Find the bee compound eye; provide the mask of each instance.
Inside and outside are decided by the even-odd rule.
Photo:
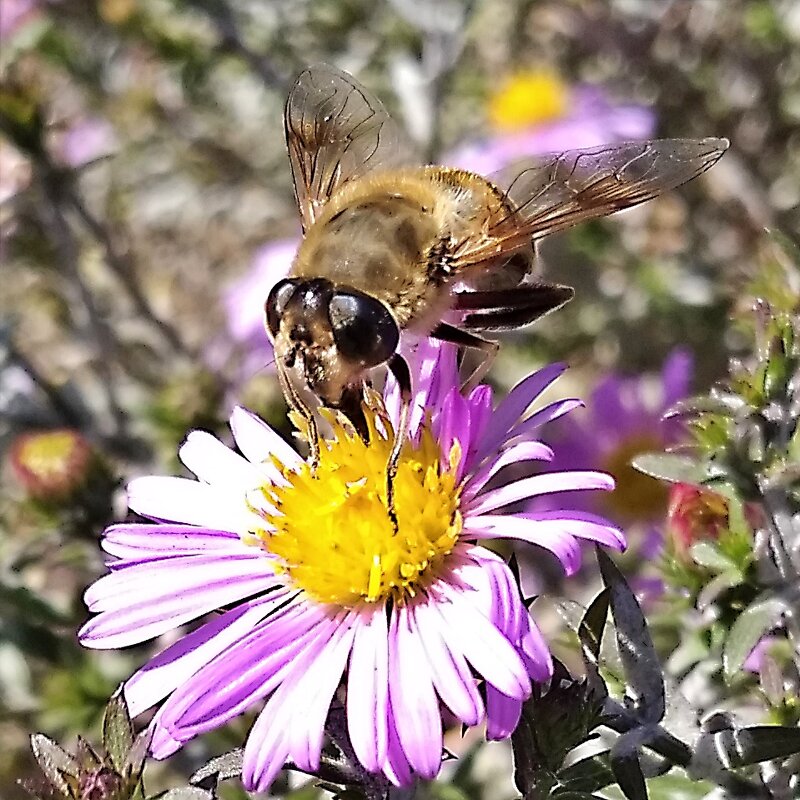
[[[329,315],[335,342],[340,353],[348,360],[359,363],[365,367],[376,366],[388,360],[395,352],[399,342],[400,333],[398,325],[387,306],[380,301],[366,294],[354,291],[336,292],[329,303]]]
[[[277,335],[280,325],[280,321],[288,303],[297,288],[298,282],[296,279],[282,279],[275,284],[272,288],[265,303],[265,310],[267,326],[270,333],[273,337]]]

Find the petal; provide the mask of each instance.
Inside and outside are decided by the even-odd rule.
[[[512,428],[508,435],[508,441],[529,436],[532,431],[550,422],[554,421],[576,409],[584,407],[584,402],[574,397],[554,402],[540,409]]]
[[[124,691],[130,714],[134,717],[156,704],[178,687],[183,685],[197,672],[263,620],[273,608],[275,603],[281,601],[286,593],[275,593],[274,595],[247,603],[220,615],[183,637],[154,657],[125,683]]]
[[[294,764],[304,771],[313,772],[318,770],[323,742],[325,722],[329,712],[333,695],[340,683],[352,646],[357,626],[357,614],[350,613],[338,619],[333,633],[308,669],[304,671],[295,688],[294,697],[298,698],[289,739],[289,754]]]
[[[439,773],[442,750],[442,725],[438,702],[424,656],[420,640],[407,606],[400,606],[393,610],[389,636],[389,688],[392,707],[403,709],[395,719],[398,737],[404,753],[413,769],[426,778],[432,779]]]
[[[471,432],[472,441],[466,459],[466,469],[471,469],[476,455],[481,445],[485,431],[492,414],[493,391],[489,385],[478,385],[470,394],[467,400],[470,410]]]
[[[523,619],[524,632],[520,638],[519,646],[528,674],[534,681],[543,682],[549,680],[553,672],[553,662],[551,653],[538,627],[530,615],[526,613]]]
[[[85,600],[91,611],[103,611],[85,624],[78,634],[83,646],[99,649],[123,647],[151,639],[214,610],[266,591],[276,585],[268,559],[256,556],[188,556],[135,566],[103,577],[87,590]]]
[[[132,480],[128,487],[128,503],[131,510],[144,516],[159,520],[174,521],[227,532],[242,533],[263,528],[263,520],[248,511],[246,503],[246,492],[249,487],[242,487],[241,492],[231,492],[193,480],[176,477],[148,476]]]
[[[449,648],[461,652],[467,660],[483,678],[509,696],[525,699],[531,694],[530,681],[520,657],[513,646],[493,624],[469,602],[464,602],[463,593],[453,589],[449,594],[450,603],[437,603],[436,607],[445,622],[440,629]]]
[[[397,786],[410,786],[414,781],[413,772],[400,742],[391,701],[388,707],[388,718],[387,722],[388,738],[387,757],[382,770],[390,782]]]
[[[294,658],[290,670],[279,687],[270,698],[252,728],[245,745],[242,776],[242,782],[247,790],[266,791],[288,758],[290,738],[296,715],[297,688],[305,674],[324,649],[336,623],[329,619],[324,627],[324,635],[318,637],[299,655]]]
[[[483,438],[483,446],[480,452],[479,458],[484,457],[495,450],[500,446],[508,433],[533,401],[565,371],[567,365],[561,364],[552,364],[532,374],[516,385],[496,408],[490,420]]]
[[[605,473],[596,471],[568,470],[564,471],[538,474],[508,484],[480,495],[466,504],[466,511],[468,515],[482,514],[512,503],[542,495],[560,492],[579,491],[590,489],[613,490],[615,483],[613,477]]]
[[[528,519],[520,515],[499,515],[469,516],[465,521],[462,535],[482,539],[508,538],[521,540],[550,550],[560,561],[567,575],[573,575],[581,565],[581,553],[578,541],[563,529],[557,527],[546,530],[539,527],[540,523]]]
[[[163,709],[164,723],[177,738],[185,740],[220,726],[272,692],[297,668],[297,664],[309,662],[309,653],[315,654],[333,631],[333,623],[318,606],[297,602],[262,622],[223,653],[204,667],[170,697]]]
[[[576,537],[596,542],[620,551],[624,550],[627,545],[624,533],[616,526],[602,517],[586,512],[569,510],[543,511],[526,512],[516,516],[534,521],[541,526],[543,531],[562,530]]]
[[[508,738],[515,730],[520,720],[522,708],[522,701],[516,698],[509,697],[500,692],[490,684],[486,685],[486,715],[487,719],[486,736],[488,740],[495,741]]]
[[[232,412],[230,424],[237,446],[248,460],[255,464],[269,463],[272,456],[277,457],[284,466],[291,468],[299,465],[302,461],[300,456],[289,443],[288,443],[259,418],[251,412],[238,405]]]
[[[263,483],[265,476],[251,462],[234,452],[213,435],[205,431],[196,430],[190,432],[179,449],[178,454],[183,464],[203,482],[221,486],[242,493]]]
[[[462,455],[456,471],[456,479],[459,483],[463,475],[465,460],[464,456],[471,446],[469,409],[466,401],[462,396],[458,388],[453,388],[446,397],[434,428],[434,434],[439,442],[441,454],[441,464],[443,469],[449,468],[451,450],[457,441],[461,449]]]
[[[201,554],[211,551],[231,551],[238,552],[247,547],[237,534],[200,528],[193,526],[144,523],[126,523],[109,527],[104,533],[101,546],[104,551],[119,558],[167,557],[181,555]]]
[[[551,461],[554,455],[553,450],[544,443],[537,441],[524,441],[513,445],[488,462],[472,477],[468,479],[464,493],[465,498],[472,497],[502,469],[507,466],[518,463],[534,460]]]
[[[360,762],[371,772],[379,771],[387,755],[388,735],[388,634],[385,608],[381,605],[366,616],[365,620],[357,629],[351,655],[348,678],[347,701],[348,730],[353,748]]]
[[[483,717],[484,705],[476,686],[476,682],[462,653],[448,648],[440,631],[441,618],[430,603],[421,603],[413,608],[414,623],[422,642],[426,658],[425,662],[429,667],[434,687],[443,702],[457,718],[465,724],[472,726],[477,725]]]

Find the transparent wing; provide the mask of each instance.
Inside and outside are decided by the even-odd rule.
[[[284,116],[286,138],[297,200],[305,230],[311,225],[326,201],[341,185],[378,167],[390,167],[410,163],[410,151],[397,127],[379,100],[372,95],[351,76],[327,64],[318,64],[305,69],[298,77],[287,98]]]
[[[513,249],[550,233],[570,227],[583,221],[604,216],[651,199],[688,181],[705,171],[719,159],[728,147],[727,139],[707,138],[698,140],[670,139],[628,143],[582,150],[574,150],[551,156],[517,173],[506,186],[500,178],[495,183],[510,199],[507,210],[495,216],[481,241],[466,243],[459,254],[459,266],[468,266],[495,256],[500,252]]]

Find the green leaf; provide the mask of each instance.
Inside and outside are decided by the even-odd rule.
[[[110,757],[113,766],[121,775],[128,764],[128,757],[134,742],[134,733],[126,702],[120,688],[112,697],[107,704],[103,719],[103,745]]]
[[[722,553],[716,544],[710,541],[697,541],[689,548],[689,554],[695,563],[716,573],[723,572],[736,569],[736,564],[730,559]]]
[[[603,752],[583,759],[559,771],[558,778],[563,786],[555,790],[553,794],[561,797],[563,792],[592,792],[603,788],[617,781],[610,766],[608,752]]]
[[[646,453],[638,456],[632,460],[632,466],[639,471],[654,478],[673,483],[684,483],[701,486],[708,480],[709,476],[704,467],[689,457],[671,453]]]
[[[730,682],[740,670],[747,657],[761,638],[770,630],[776,626],[787,609],[786,602],[773,596],[761,601],[757,601],[747,608],[735,621],[726,639],[723,652],[723,668],[726,681]]]
[[[243,748],[238,748],[210,760],[190,777],[190,783],[196,785],[201,784],[209,787],[216,786],[216,783],[222,780],[239,777],[242,773],[243,763]]]

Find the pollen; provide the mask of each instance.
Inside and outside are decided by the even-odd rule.
[[[566,112],[568,103],[568,89],[561,79],[553,72],[541,70],[533,70],[520,73],[509,78],[496,92],[489,101],[488,114],[490,122],[496,130],[509,132],[526,129],[542,123],[563,117]]]
[[[262,486],[265,501],[275,511],[261,512],[268,526],[254,534],[262,547],[278,558],[279,567],[291,583],[318,601],[348,607],[391,600],[401,605],[426,589],[447,567],[447,561],[461,531],[462,519],[459,510],[459,488],[454,468],[460,456],[457,445],[444,466],[434,437],[426,427],[416,444],[407,441],[400,459],[394,485],[397,527],[390,521],[386,497],[387,465],[394,434],[387,417],[365,408],[370,435],[367,443],[342,421],[328,414],[334,435],[321,442],[321,453],[316,469],[305,463],[297,472],[280,466],[286,484]]]

